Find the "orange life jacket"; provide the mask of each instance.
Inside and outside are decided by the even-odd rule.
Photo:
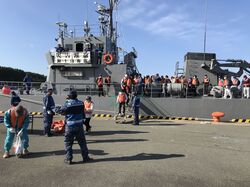
[[[151,82],[151,78],[149,76],[147,79],[146,77],[144,81],[145,83],[146,84],[150,84]]]
[[[131,87],[132,83],[132,81],[129,77],[127,80],[127,86],[130,87]]]
[[[84,101],[84,106],[86,110],[91,109],[92,102]]]
[[[120,94],[118,95],[118,99],[119,103],[125,103],[126,101],[126,97],[125,93]]]
[[[223,85],[224,83],[224,87],[228,86],[229,81],[226,79],[225,78]]]
[[[97,84],[98,86],[102,86],[103,84],[103,79],[102,78],[98,78],[97,80]]]
[[[22,128],[23,124],[24,124],[25,118],[27,114],[27,112],[25,109],[23,115],[17,118],[15,114],[15,112],[12,108],[12,111],[10,108],[9,112],[10,116],[10,121],[11,127],[15,128],[17,124],[18,129],[19,128]]]
[[[197,86],[198,85],[198,81],[197,78],[193,78],[192,81],[192,85]]]

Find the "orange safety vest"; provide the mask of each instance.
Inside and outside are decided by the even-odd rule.
[[[119,103],[125,103],[126,101],[126,97],[125,93],[120,94],[118,95],[118,99]]]
[[[98,78],[97,80],[97,84],[98,86],[102,86],[103,84],[103,79],[102,78]]]
[[[130,87],[131,87],[132,83],[132,81],[129,77],[127,80],[127,86]]]
[[[192,81],[192,85],[197,86],[198,82],[196,78],[193,78]]]
[[[151,82],[151,80],[149,76],[147,79],[146,77],[144,81],[145,83],[146,84],[150,84]]]
[[[27,114],[27,111],[25,110],[22,116],[21,116],[17,118],[15,114],[15,111],[10,109],[9,111],[10,117],[10,121],[11,127],[15,128],[16,126],[16,124],[19,129],[22,128],[23,124],[24,124],[25,118]],[[18,125],[17,123],[18,121]]]
[[[94,103],[91,101],[92,102],[84,101],[85,112],[86,114],[90,114],[93,112],[91,111],[87,111],[87,110],[91,109],[91,105]]]

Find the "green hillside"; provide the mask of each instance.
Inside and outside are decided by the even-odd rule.
[[[27,73],[32,77],[32,82],[45,82],[46,78],[46,76],[40,74],[29,72],[27,72],[23,71],[23,70],[0,66],[0,81],[15,81],[22,82],[26,74]]]

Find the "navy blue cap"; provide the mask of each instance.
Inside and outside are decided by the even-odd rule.
[[[70,90],[68,95],[70,99],[74,99],[77,98],[77,94],[76,90]]]

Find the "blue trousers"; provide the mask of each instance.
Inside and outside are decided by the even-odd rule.
[[[50,134],[51,132],[51,127],[53,120],[53,115],[51,115],[47,114],[47,111],[44,111],[44,133],[46,134]]]
[[[139,125],[139,107],[134,107],[133,111],[134,119],[133,124],[135,125]]]
[[[66,154],[66,160],[72,160],[73,158],[73,150],[72,148],[75,137],[80,147],[82,156],[83,159],[87,159],[89,154],[87,146],[84,132],[83,125],[80,125],[69,127],[66,125],[65,132],[65,137],[64,141]]]
[[[11,149],[15,135],[16,135],[15,133],[11,133],[10,130],[10,128],[7,128],[7,134],[5,140],[4,149],[5,151],[9,151]],[[26,149],[29,147],[29,139],[27,131],[27,129],[24,129],[22,132],[21,140],[22,140],[25,150]]]

